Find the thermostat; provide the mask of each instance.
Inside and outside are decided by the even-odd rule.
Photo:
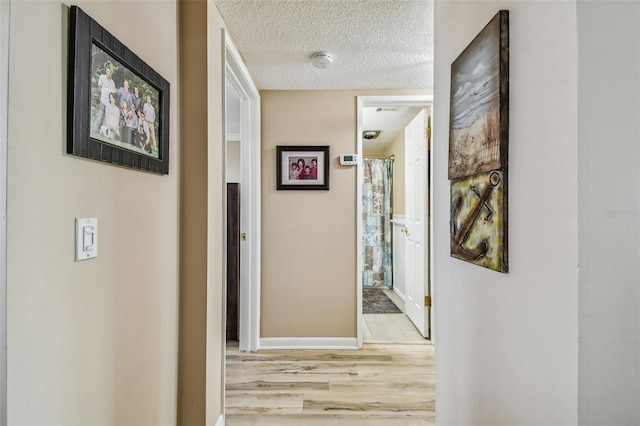
[[[340,164],[343,165],[357,165],[358,161],[358,158],[356,154],[342,154],[340,157]]]

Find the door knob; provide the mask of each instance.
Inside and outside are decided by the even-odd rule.
[[[408,234],[408,229],[407,227],[403,227],[401,230],[401,232]]]

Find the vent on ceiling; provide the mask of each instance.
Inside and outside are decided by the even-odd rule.
[[[398,112],[399,110],[399,108],[395,107],[380,107],[376,109],[376,112]]]

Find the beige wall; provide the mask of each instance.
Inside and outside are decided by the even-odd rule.
[[[224,273],[223,260],[225,243],[223,229],[223,189],[225,185],[224,169],[222,104],[224,96],[222,70],[222,30],[224,24],[216,8],[203,1],[181,0],[179,17],[181,54],[180,61],[183,113],[181,117],[182,160],[181,195],[180,320],[179,379],[178,402],[178,425],[215,424],[222,411],[222,384],[224,335],[223,330]]]
[[[207,24],[206,3],[202,1],[179,1],[180,78],[182,90],[181,105],[188,105],[180,117],[180,134],[183,152],[181,157],[180,240],[181,251],[180,262],[180,310],[178,382],[178,406],[177,421],[178,425],[204,424],[206,409],[206,341],[207,223],[207,99],[202,95],[207,79],[207,66],[206,59],[207,45],[206,32]]]
[[[339,166],[338,155],[356,151],[356,97],[370,95],[416,95],[424,92],[346,91],[262,91],[262,264],[261,337],[356,337],[356,167]],[[275,150],[276,145],[329,145],[331,149],[330,178],[330,191],[276,191]]]
[[[207,224],[207,330],[206,353],[207,360],[206,393],[206,425],[215,424],[223,410],[223,396],[224,352],[226,337],[224,328],[226,308],[226,263],[222,260],[226,258],[226,211],[225,144],[223,104],[225,92],[223,70],[223,40],[222,29],[226,27],[213,2],[207,1],[207,14],[207,119],[208,123],[207,134],[208,145],[207,160]]]
[[[178,104],[176,2],[126,2],[126,14],[120,2],[78,1],[79,5],[171,83],[170,146],[170,175],[159,176],[66,155],[67,6],[57,1],[13,1],[11,7],[8,182],[8,424],[75,425],[99,424],[140,425],[174,424],[176,416],[178,257],[178,177],[179,173]],[[74,218],[97,217],[99,222],[99,257],[74,263]],[[154,32],[149,42],[149,28],[163,28]]]

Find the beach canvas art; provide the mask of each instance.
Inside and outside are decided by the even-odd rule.
[[[501,272],[508,272],[507,215],[508,135],[509,55],[508,11],[500,11],[475,38],[452,64],[451,74],[449,153],[448,176],[451,181],[450,232],[451,256],[466,261]]]
[[[500,11],[467,47],[453,63],[451,69],[450,121],[449,148],[449,161],[448,178],[452,179],[473,175],[478,173],[507,167],[508,151],[508,11]]]

